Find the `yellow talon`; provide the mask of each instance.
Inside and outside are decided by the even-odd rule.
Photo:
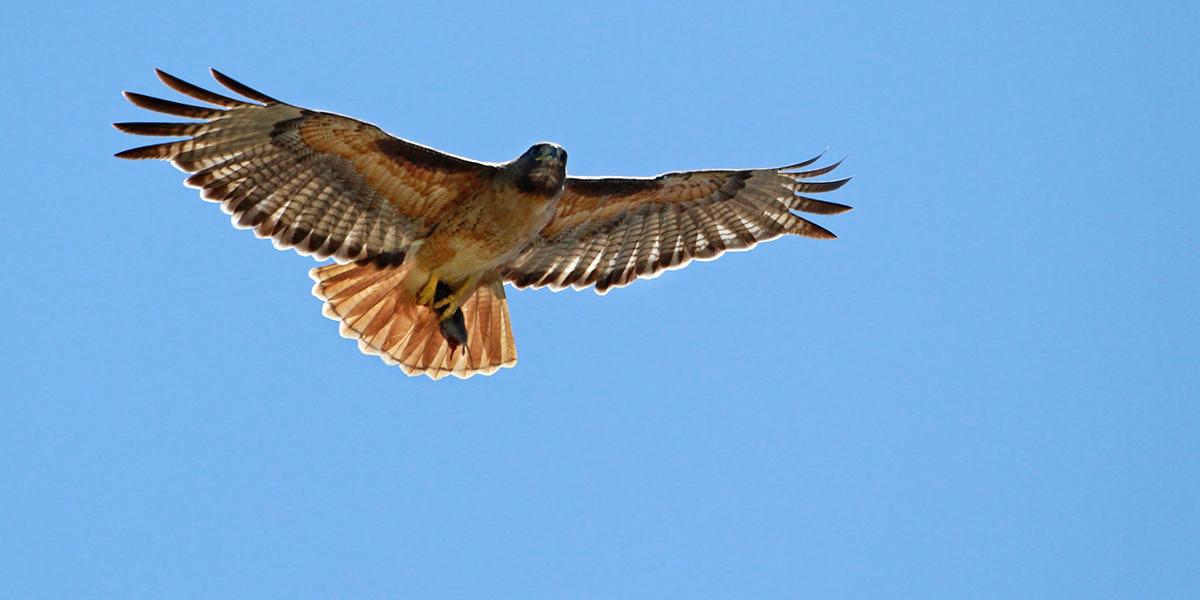
[[[444,307],[440,315],[443,321],[453,316],[459,309],[466,296],[474,292],[479,280],[479,275],[469,277],[467,281],[451,294],[431,305],[434,310]]]
[[[417,296],[416,300],[417,304],[433,308],[433,304],[439,279],[435,271],[431,275],[427,283],[422,287]]]
[[[444,321],[453,317],[460,307],[460,303],[456,300],[445,305],[445,308],[441,310],[439,317],[439,321]],[[439,303],[440,306],[443,303]]]

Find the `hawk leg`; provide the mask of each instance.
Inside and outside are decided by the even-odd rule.
[[[432,309],[434,304],[439,286],[439,277],[435,269],[431,274],[427,282],[417,294],[416,303],[419,305],[426,306]]]
[[[465,346],[468,340],[468,334],[466,328],[464,315],[458,304],[454,303],[454,312],[446,316],[439,315],[439,330],[448,343],[453,354],[461,344]],[[440,303],[454,295],[452,289],[442,281],[436,284],[433,303]]]
[[[455,290],[442,280],[435,269],[417,296],[417,304],[427,307],[437,313],[440,332],[450,346],[452,354],[460,346],[466,344],[468,337],[464,315],[461,309],[461,304],[469,294],[474,292],[479,280],[479,276],[472,276]]]
[[[459,308],[461,304],[468,296],[474,292],[480,278],[478,275],[473,275],[455,291],[451,294],[445,297],[439,296],[435,299],[432,305],[433,310],[442,309],[440,318],[444,320],[451,317]]]

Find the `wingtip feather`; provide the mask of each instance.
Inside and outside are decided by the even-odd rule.
[[[282,102],[274,98],[256,90],[234,79],[212,67],[209,67],[210,75],[218,82],[229,89],[248,98],[267,104],[282,104]]]
[[[153,159],[160,158],[155,151],[161,144],[153,144],[155,145],[143,146],[129,149],[115,153],[114,157],[123,159],[134,160]]]
[[[180,103],[125,90],[122,95],[131,103],[138,107],[157,112],[188,118],[211,119],[221,115],[224,111],[220,109],[210,108]]]
[[[826,154],[829,149],[828,146],[817,155],[807,160],[779,168],[778,171],[786,171],[805,167],[819,161]]]
[[[219,106],[230,108],[252,106],[253,105],[243,101],[225,96],[200,87],[170,74],[156,67],[155,73],[163,84],[172,89],[191,98]]]
[[[842,187],[851,180],[851,176],[846,178],[830,181],[796,181],[793,187],[795,193],[822,193],[834,191]]]

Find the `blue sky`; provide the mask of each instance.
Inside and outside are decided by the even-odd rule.
[[[2,28],[6,244],[11,249],[1,342],[0,582],[18,597],[1023,598],[1184,598],[1200,589],[1200,460],[1197,140],[1200,136],[1200,11],[1195,3],[839,3],[474,6],[209,2],[175,9],[158,2],[82,9],[37,2],[10,9]],[[182,174],[165,164],[118,162],[111,153],[139,143],[107,126],[148,116],[122,101],[121,89],[165,95],[153,67],[205,84],[209,65],[285,101],[365,118],[400,136],[481,160],[508,160],[539,139],[564,144],[576,175],[649,175],[677,169],[781,165],[828,150],[855,180],[829,199],[856,206],[849,214],[815,219],[841,236],[837,242],[784,239],[609,293],[509,292],[521,363],[492,377],[434,382],[406,377],[342,340],[309,293],[311,262],[230,227],[226,216],[180,185]]]

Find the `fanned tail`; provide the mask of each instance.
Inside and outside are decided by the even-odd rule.
[[[410,265],[382,267],[372,262],[322,266],[309,271],[314,283],[313,294],[324,301],[323,315],[340,322],[341,336],[357,340],[362,353],[378,355],[388,364],[398,364],[407,375],[423,374],[437,380],[450,374],[463,379],[476,374],[491,374],[500,368],[513,366],[517,359],[505,294],[500,281],[482,285],[461,307],[462,329],[465,339],[454,349],[447,340],[435,312],[416,303],[412,287],[406,279],[411,271]]]

